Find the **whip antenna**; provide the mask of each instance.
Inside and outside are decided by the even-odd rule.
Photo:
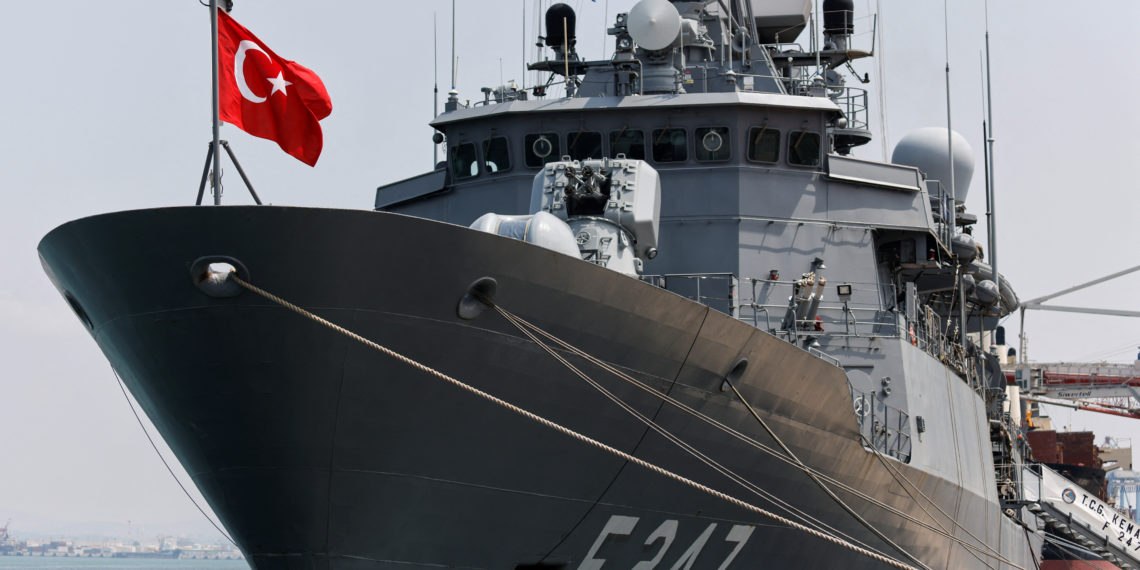
[[[987,233],[990,256],[989,260],[992,270],[994,282],[1000,291],[1001,279],[998,270],[996,250],[997,239],[996,204],[994,192],[994,154],[993,145],[995,141],[993,134],[992,93],[990,59],[990,38],[988,22],[988,0],[985,3],[985,54],[987,127],[984,133],[987,152],[986,160],[988,201],[989,205],[989,225]]]
[[[451,81],[451,89],[456,91],[456,72],[457,62],[455,53],[456,33],[455,0],[452,0],[452,21],[451,64],[452,68]]]

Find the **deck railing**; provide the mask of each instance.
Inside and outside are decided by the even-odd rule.
[[[912,450],[909,416],[905,411],[885,403],[879,392],[860,392],[851,387],[853,405],[860,432],[870,445],[882,453],[905,463],[910,461]]]
[[[829,284],[814,312],[802,313],[800,303],[789,301],[795,294],[796,281],[736,276],[731,273],[685,273],[642,276],[643,280],[751,324],[755,327],[797,344],[807,338],[842,337],[901,338],[943,362],[968,380],[975,375],[970,359],[957,341],[957,331],[947,327],[940,316],[928,306],[919,307],[913,319],[908,319],[899,308],[897,291],[893,284],[882,285],[874,283],[841,282],[851,287],[851,295],[844,299],[836,298],[834,284]]]

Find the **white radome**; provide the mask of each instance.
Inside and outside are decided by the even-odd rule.
[[[679,13],[672,3],[665,0],[641,0],[629,11],[627,27],[631,37],[637,45],[647,50],[654,51],[667,48],[676,41],[681,29],[681,18]]]

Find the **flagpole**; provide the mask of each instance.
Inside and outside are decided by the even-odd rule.
[[[217,0],[210,0],[209,4],[211,23],[212,51],[212,149],[213,163],[212,182],[214,205],[220,205],[222,190],[220,178],[220,162],[219,141],[220,137],[219,86],[218,24],[217,19]]]
[[[438,110],[438,34],[437,15],[433,12],[433,77],[434,81],[433,94],[433,120],[439,115]],[[434,171],[438,162],[438,143],[435,142],[433,136],[433,159],[432,168]]]

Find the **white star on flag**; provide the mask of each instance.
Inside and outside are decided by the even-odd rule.
[[[293,82],[286,81],[283,77],[283,72],[279,71],[278,75],[274,78],[266,78],[273,86],[270,95],[271,96],[279,91],[287,96],[286,86],[291,85]]]

